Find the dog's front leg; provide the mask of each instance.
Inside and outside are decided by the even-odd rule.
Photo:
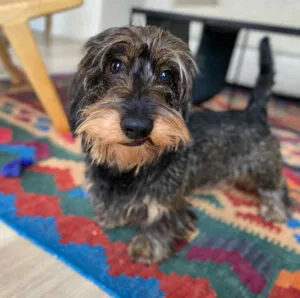
[[[147,219],[136,236],[132,240],[128,248],[129,254],[133,260],[148,264],[160,262],[170,256],[174,252],[176,240],[187,238],[189,234],[194,230],[194,225],[196,217],[192,210],[187,206],[178,210],[173,210],[154,201],[148,204],[148,214]]]
[[[100,227],[105,228],[114,228],[124,226],[128,224],[128,219],[124,213],[122,207],[112,204],[110,205],[98,199],[96,205],[94,202],[95,210],[95,214],[93,218],[93,219]]]

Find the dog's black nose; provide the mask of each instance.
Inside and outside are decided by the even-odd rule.
[[[121,123],[121,127],[124,133],[128,138],[133,139],[143,139],[149,136],[153,128],[153,124],[151,120],[147,119],[131,118],[125,118]]]

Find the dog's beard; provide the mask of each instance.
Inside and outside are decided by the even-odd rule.
[[[110,166],[116,166],[122,171],[127,171],[135,168],[137,173],[142,166],[154,162],[164,151],[177,150],[180,145],[186,146],[190,139],[190,135],[182,117],[178,112],[163,105],[158,105],[154,116],[153,129],[150,135],[141,145],[135,146],[131,146],[125,145],[133,142],[123,134],[120,125],[120,110],[121,100],[117,99],[100,101],[84,109],[81,115],[84,120],[76,130],[76,134],[82,136],[84,144],[88,149],[90,156],[95,163],[101,164],[105,163]]]

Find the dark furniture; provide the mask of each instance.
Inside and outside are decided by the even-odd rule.
[[[195,21],[203,23],[203,29],[202,38],[196,56],[196,60],[201,73],[195,80],[193,94],[193,99],[195,103],[202,103],[221,91],[226,84],[225,79],[230,61],[238,34],[241,29],[250,29],[295,35],[300,35],[300,28],[285,27],[248,22],[232,21],[216,18],[212,18],[196,15],[190,15],[156,11],[138,8],[133,8],[131,14],[130,24],[134,25],[132,21],[134,13],[145,14],[147,25],[154,25],[163,27],[187,42],[189,41],[189,25],[191,21]],[[244,54],[242,49],[238,62],[235,75],[238,77],[240,72]],[[243,49],[247,48],[248,32],[247,30],[243,42]],[[200,58],[205,56],[205,60]]]

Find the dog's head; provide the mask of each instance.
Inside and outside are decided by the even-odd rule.
[[[83,149],[95,163],[105,163],[110,166],[115,166],[122,170],[138,169],[143,165],[151,163],[165,151],[175,150],[182,145],[186,145],[189,141],[189,133],[184,121],[184,117],[187,110],[191,92],[193,76],[196,71],[196,65],[187,45],[181,40],[165,30],[154,27],[125,27],[109,29],[90,39],[86,45],[86,54],[80,63],[78,71],[73,82],[70,118],[71,126],[74,133],[81,136],[83,141]]]

